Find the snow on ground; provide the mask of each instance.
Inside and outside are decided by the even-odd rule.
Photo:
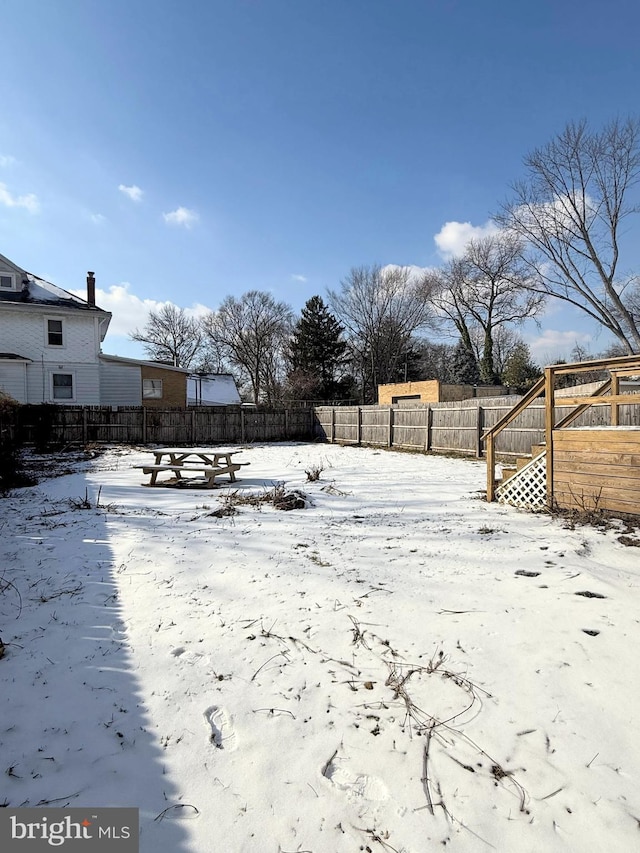
[[[139,806],[143,853],[257,853],[385,851],[417,853],[446,847],[455,851],[625,851],[637,848],[640,835],[640,769],[638,665],[640,550],[618,541],[624,529],[567,528],[564,521],[483,502],[484,465],[480,462],[324,445],[278,444],[243,448],[242,481],[211,491],[146,488],[135,465],[149,460],[149,452],[115,448],[69,475],[47,480],[0,501],[0,634],[6,646],[0,665],[0,805]],[[211,516],[230,493],[260,495],[280,481],[307,494],[308,507],[288,512],[241,504],[234,516]],[[319,480],[308,483],[305,471],[323,467]],[[74,507],[87,495],[91,509]]]

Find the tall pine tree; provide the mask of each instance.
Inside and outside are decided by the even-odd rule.
[[[288,377],[289,388],[294,397],[327,400],[341,396],[342,388],[338,376],[346,349],[346,344],[341,338],[343,328],[319,296],[313,296],[306,303],[294,328],[287,355],[290,366]]]
[[[505,365],[502,375],[502,382],[514,390],[518,393],[524,393],[539,379],[542,374],[540,367],[533,363],[529,347],[522,341],[517,343],[507,359]]]
[[[476,357],[472,350],[469,348],[464,340],[460,339],[453,353],[451,364],[451,378],[454,383],[460,384],[475,385],[480,382],[480,373]]]

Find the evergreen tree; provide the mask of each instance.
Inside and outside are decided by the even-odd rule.
[[[541,376],[541,369],[532,361],[529,347],[523,342],[518,342],[505,362],[505,366],[502,375],[502,383],[520,393],[526,392]]]
[[[288,382],[291,393],[298,398],[308,398],[325,400],[340,396],[341,386],[338,376],[346,350],[346,343],[341,339],[343,328],[319,296],[313,296],[307,301],[295,326],[288,348],[287,356],[289,363]]]
[[[455,348],[452,359],[451,368],[451,381],[457,384],[474,385],[480,383],[480,373],[478,363],[474,352],[466,345],[464,340],[461,339]]]

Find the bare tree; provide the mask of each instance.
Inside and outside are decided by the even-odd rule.
[[[196,319],[188,316],[183,308],[179,308],[171,303],[166,303],[157,311],[151,311],[143,331],[136,328],[129,336],[131,340],[142,343],[147,354],[151,359],[170,363],[176,366],[190,368],[202,344],[203,336],[200,322]]]
[[[412,335],[417,331],[432,325],[433,309],[428,297],[428,288],[424,274],[407,267],[364,267],[352,268],[346,279],[342,280],[340,292],[329,291],[328,296],[331,309],[345,329],[354,364],[361,376],[364,400],[375,399],[377,385],[389,382],[398,371],[398,366],[404,361],[411,346]]]
[[[455,346],[444,342],[421,339],[416,342],[415,348],[418,356],[416,371],[421,379],[438,379],[444,383],[452,382],[452,360]]]
[[[240,299],[230,296],[226,297],[217,311],[204,318],[203,325],[207,339],[224,357],[229,364],[247,377],[251,386],[253,401],[273,403],[276,397],[283,363],[282,353],[291,328],[292,314],[290,307],[284,303],[275,301],[269,294],[255,290],[244,293]]]
[[[503,325],[498,327],[494,330],[493,341],[493,348],[494,364],[496,372],[501,375],[504,371],[507,363],[515,352],[523,352],[523,347],[528,346],[523,339],[514,328]]]
[[[628,197],[640,178],[640,122],[631,118],[624,121],[616,120],[605,126],[601,132],[590,131],[585,120],[570,124],[544,147],[536,149],[525,158],[526,177],[513,186],[513,199],[504,204],[495,221],[520,236],[529,246],[528,260],[535,275],[534,289],[577,306],[614,335],[628,353],[640,352],[640,289],[637,276],[623,273],[620,268],[620,241],[624,219],[640,210]]]
[[[534,318],[539,314],[544,304],[546,295],[530,289],[530,271],[523,258],[523,242],[515,233],[503,231],[470,241],[461,257],[453,260],[443,269],[431,274],[434,285],[434,301],[442,316],[453,325],[468,352],[476,352],[481,380],[487,383],[499,383],[499,373],[495,348],[496,338],[502,330]],[[473,345],[479,337],[480,345]]]

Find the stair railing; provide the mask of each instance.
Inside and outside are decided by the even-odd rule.
[[[545,379],[543,375],[514,407],[501,418],[493,427],[483,434],[482,439],[486,445],[485,451],[487,463],[487,501],[492,502],[495,498],[495,438],[505,428],[545,390]]]
[[[481,437],[486,444],[487,476],[487,502],[495,500],[495,439],[514,419],[536,399],[544,394],[545,400],[545,426],[547,501],[550,507],[553,502],[553,431],[567,426],[594,404],[605,403],[611,406],[611,426],[617,426],[619,422],[619,405],[624,404],[640,403],[640,394],[619,394],[619,377],[640,372],[640,354],[607,359],[557,365],[546,367],[544,374],[511,410]],[[555,379],[556,375],[580,373],[595,370],[608,370],[611,375],[601,386],[588,395],[572,397],[561,397],[557,402],[555,396]],[[555,424],[555,405],[578,407]]]

